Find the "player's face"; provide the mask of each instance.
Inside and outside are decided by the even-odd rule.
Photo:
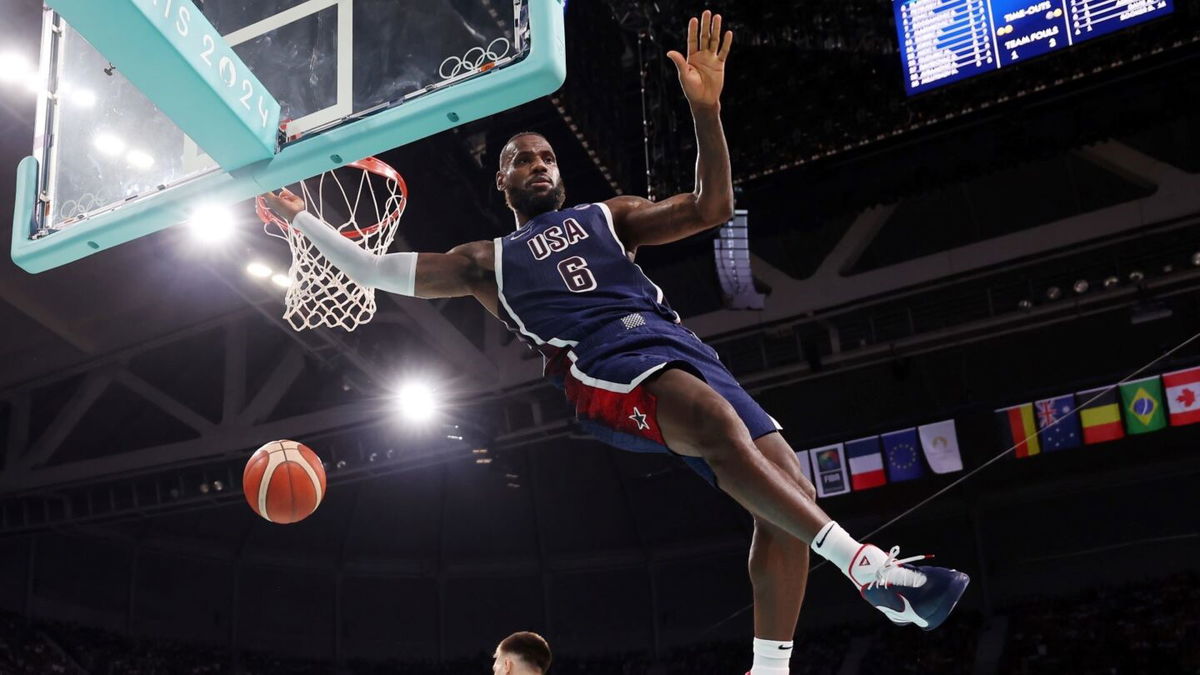
[[[505,193],[507,202],[510,208],[528,217],[560,209],[565,200],[565,188],[553,149],[545,139],[534,135],[525,135],[515,138],[502,152],[501,167],[496,176],[497,189]]]

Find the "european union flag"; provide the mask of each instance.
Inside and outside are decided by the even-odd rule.
[[[1074,393],[1054,398],[1035,401],[1034,411],[1037,421],[1039,439],[1043,450],[1052,451],[1080,447],[1082,443],[1082,429],[1078,412],[1074,411],[1075,405]]]
[[[924,476],[926,472],[919,447],[918,434],[915,428],[883,434],[882,437],[889,481],[896,482],[911,480]]]

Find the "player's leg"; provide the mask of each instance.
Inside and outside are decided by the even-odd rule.
[[[703,458],[715,474],[718,486],[759,519],[769,522],[794,537],[812,544],[812,549],[834,563],[858,587],[866,599],[897,624],[914,623],[928,630],[940,625],[953,609],[970,579],[961,572],[935,567],[916,568],[908,563],[926,556],[897,560],[898,547],[886,554],[876,547],[858,542],[836,523],[777,466],[760,452],[733,406],[704,381],[681,369],[669,369],[644,385],[656,401],[656,419],[666,446],[678,454]]]
[[[789,671],[792,642],[805,592],[809,567],[809,545],[762,519],[756,517],[749,558],[749,572],[753,588],[755,637],[754,648],[754,666],[750,675],[786,675]],[[815,499],[815,489],[804,475],[796,455],[780,434],[772,433],[754,440],[761,453],[791,477],[796,486],[810,499]]]
[[[759,451],[744,424],[728,401],[717,393],[702,380],[684,370],[671,369],[644,385],[657,400],[657,420],[668,447],[678,454],[703,458],[713,470],[719,487],[755,516],[773,524],[796,538],[809,542],[832,519],[801,491],[789,476]]]
[[[749,561],[749,572],[754,592],[755,633],[758,638],[780,641],[790,641],[794,633],[807,582],[809,561],[809,544],[762,519],[755,518]],[[815,500],[815,489],[803,474],[795,454],[779,433],[773,433],[756,439],[755,443],[760,452],[789,476],[798,489],[810,500]]]

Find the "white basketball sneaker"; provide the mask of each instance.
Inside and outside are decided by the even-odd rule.
[[[915,624],[925,630],[932,630],[942,624],[954,608],[968,585],[970,576],[957,570],[931,566],[916,567],[910,563],[933,556],[922,555],[898,560],[899,546],[894,546],[886,555],[878,547],[868,544],[863,546],[852,560],[849,569],[849,577],[858,586],[863,597],[897,625]]]

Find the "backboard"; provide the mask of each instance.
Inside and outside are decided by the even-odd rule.
[[[197,10],[233,51],[240,60],[277,103],[282,128],[269,158],[227,171],[184,132],[164,109],[164,93],[142,91],[50,6],[45,10],[40,73],[47,85],[39,102],[33,154],[19,165],[12,259],[29,272],[42,271],[183,221],[198,202],[232,203],[531,100],[556,90],[565,76],[562,0],[193,0],[108,0],[175,10],[181,5]],[[50,0],[60,8],[70,2]]]

